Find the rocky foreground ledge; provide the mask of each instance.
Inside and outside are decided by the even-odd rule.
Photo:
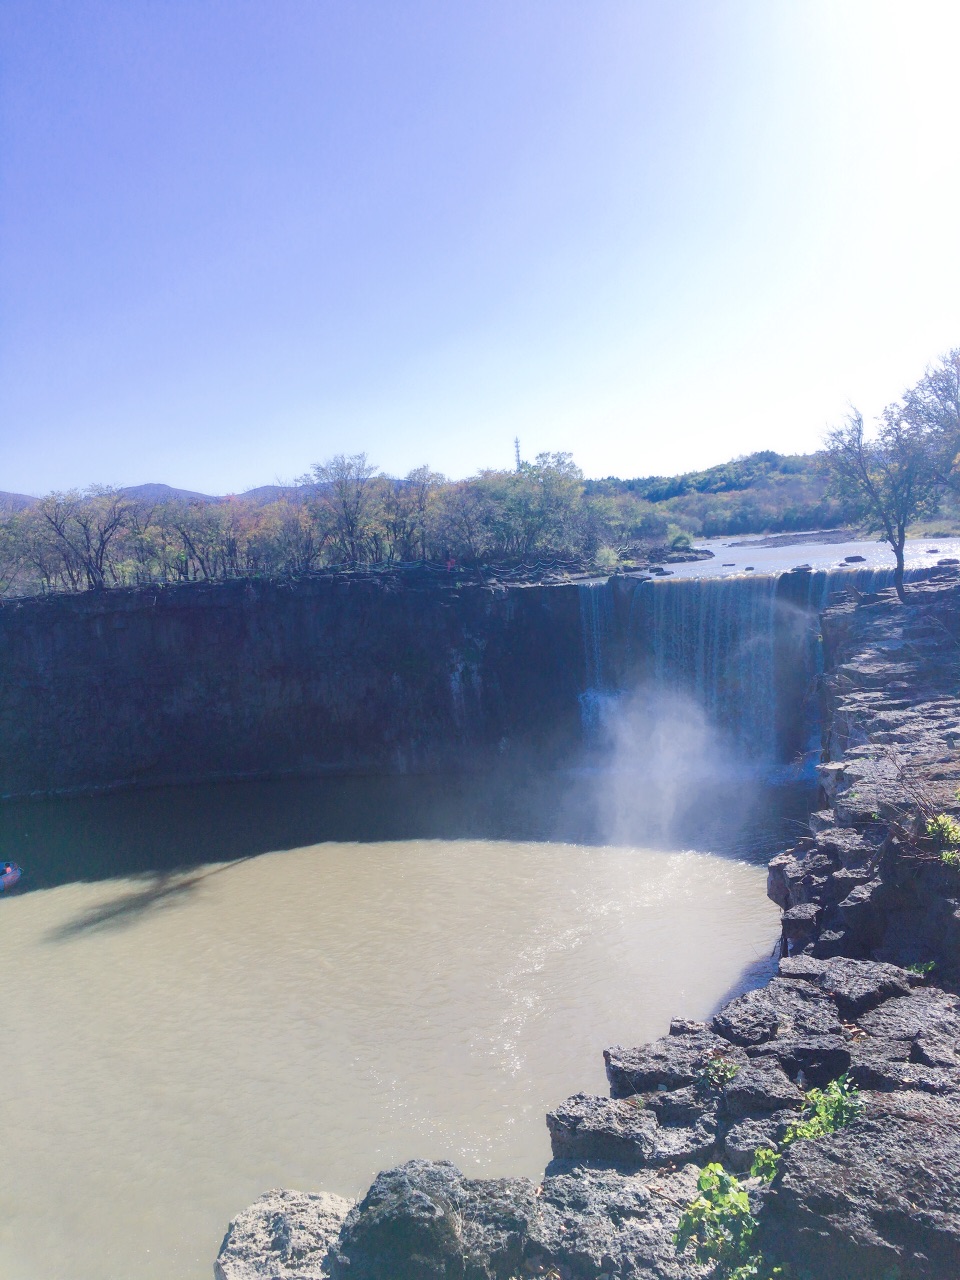
[[[673,1241],[682,1210],[696,1197],[699,1169],[713,1160],[740,1176],[758,1225],[756,1243],[767,1266],[783,1265],[796,1280],[956,1280],[960,1275],[960,999],[954,992],[960,936],[960,875],[926,847],[907,817],[921,804],[957,812],[960,587],[926,587],[913,610],[902,610],[884,595],[838,606],[823,619],[830,669],[824,688],[827,720],[824,809],[813,818],[811,838],[771,863],[770,892],[784,909],[784,955],[770,984],[732,1000],[707,1023],[675,1020],[664,1038],[640,1047],[605,1051],[610,1097],[575,1094],[547,1116],[554,1158],[541,1179],[468,1180],[451,1163],[415,1161],[380,1174],[360,1202],[287,1191],[269,1192],[230,1224],[214,1268],[217,1280],[500,1280],[539,1275],[556,1280],[676,1280],[713,1274],[676,1251]],[[803,1109],[805,1089],[825,1086],[844,1074],[860,1091],[861,1112],[842,1129],[786,1145],[771,1183],[748,1175],[756,1149],[777,1146]],[[930,980],[904,966],[929,967]]]

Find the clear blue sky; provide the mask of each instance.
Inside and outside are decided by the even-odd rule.
[[[0,19],[0,489],[36,493],[77,484],[159,482],[223,493],[300,474],[314,460],[363,449],[384,469],[400,474],[425,461],[452,476],[511,463],[515,434],[524,454],[569,449],[589,475],[665,473],[708,464],[759,448],[810,451],[851,400],[872,415],[960,338],[959,7],[955,0],[401,0],[4,0]]]

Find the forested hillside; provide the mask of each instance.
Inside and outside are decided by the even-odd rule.
[[[705,470],[668,477],[647,477],[624,481],[615,477],[585,483],[587,494],[614,495],[629,494],[653,506],[669,520],[699,536],[788,531],[836,527],[851,518],[845,503],[829,495],[820,455],[784,455],[765,450]]]

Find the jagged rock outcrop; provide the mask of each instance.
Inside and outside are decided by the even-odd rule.
[[[468,1180],[451,1163],[416,1160],[380,1174],[362,1200],[346,1218],[335,1252],[333,1274],[357,1280],[438,1280],[468,1276],[473,1280],[488,1280],[517,1274],[537,1211],[535,1186],[528,1179]]]
[[[678,1260],[670,1238],[675,1228],[676,1205],[690,1199],[697,1187],[694,1167],[629,1175],[617,1170],[555,1161],[538,1187],[526,1179],[478,1180],[465,1178],[451,1163],[415,1160],[379,1175],[367,1195],[347,1216],[331,1267],[335,1280],[511,1280],[518,1276],[633,1276],[646,1280],[678,1280],[703,1273]]]
[[[902,1280],[947,1280],[960,1274],[960,1110],[955,1102],[910,1091],[869,1095],[864,1115],[843,1129],[816,1140],[791,1143],[760,1218],[762,1246],[767,1255],[789,1263],[797,1276],[852,1280],[873,1280],[890,1275]]]
[[[569,1098],[546,1116],[555,1158],[576,1162],[608,1165],[627,1170],[677,1165],[691,1161],[703,1163],[711,1156],[717,1141],[717,1108],[703,1105],[692,1087],[678,1092],[616,1100],[579,1094]]]
[[[676,1019],[671,1025],[669,1035],[649,1044],[634,1048],[613,1047],[604,1051],[605,1067],[613,1098],[627,1098],[653,1090],[674,1090],[696,1083],[707,1061],[720,1054],[738,1061],[743,1057],[721,1036],[710,1031],[704,1023]]]

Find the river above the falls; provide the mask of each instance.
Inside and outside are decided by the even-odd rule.
[[[229,784],[0,807],[1,847],[27,867],[26,889],[1,900],[0,954],[7,979],[0,1021],[6,1052],[0,1119],[0,1273],[8,1280],[207,1280],[222,1233],[233,1215],[274,1185],[358,1195],[378,1170],[415,1156],[451,1159],[471,1175],[539,1175],[550,1156],[544,1111],[575,1090],[605,1092],[601,1050],[612,1043],[638,1043],[665,1032],[671,1016],[703,1017],[733,989],[759,980],[778,932],[777,910],[766,900],[764,863],[805,808],[806,793],[769,790],[698,839],[656,848],[575,842],[577,802],[557,827],[560,793],[575,800],[594,780],[573,778],[542,785],[537,819],[508,797],[496,807],[480,782],[411,779]]]
[[[777,575],[802,566],[821,572],[878,570],[889,572],[891,583],[895,562],[890,546],[877,538],[837,542],[814,541],[769,545],[762,544],[775,539],[725,536],[721,538],[697,539],[695,546],[712,552],[712,559],[669,565],[671,575],[683,578],[732,577],[746,572]],[[939,560],[960,560],[960,537],[909,538],[903,550],[907,571],[919,572],[936,568]]]

